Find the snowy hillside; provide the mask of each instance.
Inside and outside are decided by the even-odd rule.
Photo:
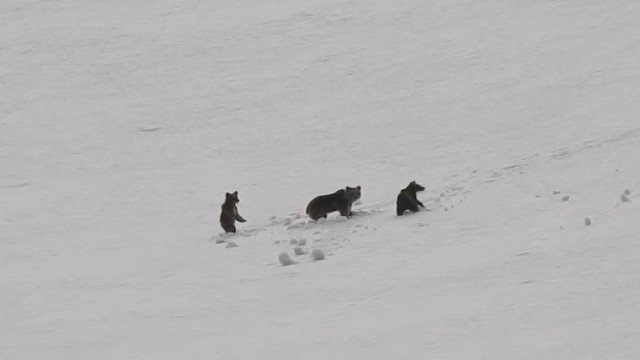
[[[640,351],[640,78],[640,3],[633,1],[417,1],[274,0],[212,1],[22,1],[0,1],[0,307],[0,359],[546,359],[634,359]],[[350,220],[332,213],[326,221],[310,222],[303,212],[310,199],[346,186],[362,185],[362,196]],[[221,235],[218,217],[225,192],[239,191],[239,211],[246,219],[235,236]],[[395,197],[412,179],[428,188],[419,197],[430,211],[395,217]],[[281,267],[277,257],[286,251],[296,264]],[[312,250],[320,249],[327,258],[313,262]]]

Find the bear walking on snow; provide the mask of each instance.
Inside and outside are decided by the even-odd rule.
[[[352,215],[351,207],[353,203],[361,198],[361,186],[351,187],[347,186],[346,188],[338,190],[332,194],[322,195],[315,198],[307,205],[306,212],[310,218],[316,221],[321,218],[327,218],[327,214],[335,211],[339,211],[340,215],[348,217]]]
[[[416,193],[420,191],[424,191],[426,188],[416,183],[416,181],[412,181],[407,187],[400,192],[397,198],[397,215],[402,216],[406,210],[410,210],[412,212],[419,212],[419,207],[425,208],[423,204],[417,199]]]
[[[238,210],[236,204],[239,203],[238,192],[236,191],[233,193],[226,193],[226,197],[225,201],[221,207],[222,210],[220,216],[220,223],[222,227],[226,233],[236,233],[235,221],[243,222],[247,221],[239,215]]]

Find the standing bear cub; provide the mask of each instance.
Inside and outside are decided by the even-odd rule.
[[[225,201],[221,207],[222,210],[220,216],[220,223],[222,227],[226,233],[236,233],[235,221],[246,222],[246,220],[239,215],[238,210],[236,204],[239,203],[238,192],[236,191],[233,193],[226,193],[226,197]]]
[[[410,210],[412,212],[419,212],[419,207],[425,208],[423,204],[417,199],[416,193],[420,191],[424,191],[426,188],[416,183],[416,181],[412,181],[407,187],[400,192],[397,198],[397,215],[402,216],[406,210]]]
[[[332,194],[322,195],[315,198],[307,205],[306,212],[310,218],[316,221],[321,218],[327,218],[327,214],[335,211],[339,211],[340,215],[348,217],[352,215],[351,207],[354,202],[361,198],[361,186],[351,187],[347,186],[346,188],[338,190]]]

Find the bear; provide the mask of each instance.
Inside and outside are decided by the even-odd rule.
[[[416,193],[420,191],[424,191],[426,188],[416,183],[416,181],[412,181],[405,189],[401,190],[397,198],[397,207],[396,211],[398,216],[402,216],[406,210],[410,210],[412,212],[419,212],[419,207],[425,208],[423,204],[417,199]]]
[[[226,193],[226,197],[225,202],[221,205],[220,223],[222,227],[226,233],[236,233],[235,221],[246,222],[246,220],[239,215],[238,210],[236,204],[239,203],[238,192],[236,191],[232,193]]]
[[[354,187],[348,186],[331,194],[318,196],[309,203],[306,209],[306,214],[312,219],[316,221],[321,218],[327,218],[327,214],[338,210],[341,216],[349,217],[353,214],[351,209],[354,202],[361,198],[361,186]]]

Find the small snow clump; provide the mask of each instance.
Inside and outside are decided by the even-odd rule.
[[[324,260],[325,258],[325,254],[322,250],[318,249],[313,249],[311,253],[311,255],[312,259],[317,261],[320,260]]]
[[[282,266],[286,266],[295,264],[298,262],[296,262],[290,257],[288,253],[284,252],[278,256],[278,259]]]

